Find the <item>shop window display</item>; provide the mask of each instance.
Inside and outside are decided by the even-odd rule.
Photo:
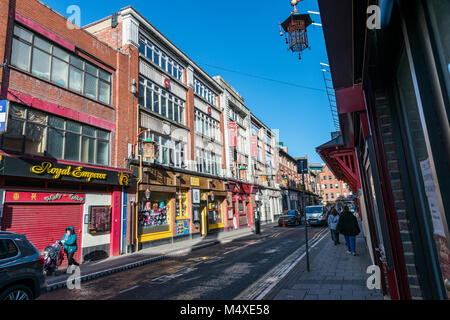
[[[221,208],[220,201],[216,200],[217,201],[211,202],[209,204],[209,212],[208,216],[209,220],[209,224],[218,224],[222,223],[222,212]]]
[[[188,196],[187,198],[187,193],[182,193],[181,198],[179,196],[176,201],[176,205],[175,212],[176,218],[184,218],[188,216],[187,204]]]
[[[145,234],[164,231],[169,231],[170,212],[169,211],[169,199],[168,197],[152,195],[150,199],[146,199],[143,195],[139,208],[139,215],[138,219],[140,230],[140,234]]]

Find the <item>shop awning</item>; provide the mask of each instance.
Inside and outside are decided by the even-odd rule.
[[[358,193],[360,186],[360,178],[354,149],[345,147],[344,145],[342,136],[339,136],[334,139],[317,148],[317,151],[323,160],[338,179],[343,181],[348,184],[354,193]]]

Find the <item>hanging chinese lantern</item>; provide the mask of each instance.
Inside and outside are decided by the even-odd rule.
[[[297,10],[296,6],[300,1],[296,0],[292,0],[290,4],[294,7],[294,11],[291,13],[290,17],[283,22],[280,27],[280,35],[283,36],[282,27],[285,33],[286,41],[289,46],[288,50],[299,53],[299,59],[301,59],[301,53],[309,47],[309,43],[307,33],[307,27],[312,24],[312,20],[309,14],[300,14]]]
[[[147,138],[147,139],[143,141],[143,157],[149,159],[156,160],[158,156],[158,146],[151,138]]]
[[[245,165],[241,165],[239,168],[240,174],[240,178],[243,180],[247,179],[246,178],[247,167]]]

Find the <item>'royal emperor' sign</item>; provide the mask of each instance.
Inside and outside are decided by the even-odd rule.
[[[132,174],[124,171],[114,171],[104,170],[100,168],[94,168],[75,165],[71,165],[55,163],[48,161],[40,161],[32,159],[10,157],[4,155],[0,165],[0,174],[7,176],[15,176],[32,178],[36,178],[56,180],[77,182],[93,184],[114,185],[118,185],[126,187],[133,183]]]
[[[71,176],[78,179],[83,179],[90,182],[94,179],[101,180],[107,180],[107,173],[97,173],[85,170],[82,166],[76,167],[68,166],[64,168],[58,168],[54,167],[52,163],[48,162],[42,162],[42,164],[31,167],[30,172],[40,175],[49,175],[53,176],[53,179],[58,179],[64,176]]]

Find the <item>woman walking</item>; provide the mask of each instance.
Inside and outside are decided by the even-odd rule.
[[[339,219],[337,229],[340,233],[344,235],[346,242],[348,248],[347,253],[351,254],[356,257],[356,237],[360,232],[359,224],[355,216],[349,210],[348,206],[344,206],[343,211]]]
[[[69,269],[72,265],[79,266],[79,263],[75,261],[73,257],[75,253],[77,250],[77,236],[75,232],[74,227],[71,226],[67,228],[66,227],[65,232],[66,232],[64,236],[61,240],[61,241],[64,246],[64,252],[66,253],[68,261]]]
[[[339,220],[339,215],[336,209],[332,209],[331,212],[331,213],[328,218],[328,225],[330,229],[332,240],[336,246],[337,245],[340,244],[339,237],[339,232],[337,229],[338,224]]]

